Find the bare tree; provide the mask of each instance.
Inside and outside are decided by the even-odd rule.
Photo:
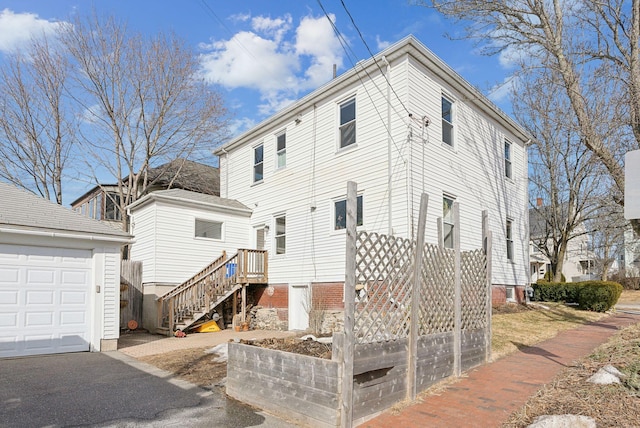
[[[624,170],[620,153],[627,150],[640,148],[640,0],[581,1],[543,0],[487,1],[465,0],[426,0],[418,3],[432,7],[464,26],[464,36],[478,40],[487,54],[504,53],[520,53],[526,67],[523,72],[542,67],[557,73],[562,81],[562,91],[566,96],[576,120],[583,145],[590,150],[606,169],[620,196],[624,195]],[[602,132],[602,127],[619,128],[625,139],[610,139],[612,132]],[[634,220],[631,226],[640,235],[640,220]],[[616,202],[624,205],[624,198],[620,197]],[[603,111],[610,116],[603,121]]]
[[[179,158],[188,158],[199,152],[207,152],[226,135],[226,111],[220,95],[198,78],[199,64],[197,56],[176,34],[160,34],[151,38],[129,31],[126,25],[111,18],[101,19],[95,14],[88,18],[77,18],[60,37],[79,71],[75,79],[75,99],[83,107],[85,120],[83,135],[89,156],[87,163],[92,171],[103,169],[111,173],[118,182],[117,203],[122,214],[124,230],[128,229],[124,207],[144,195],[149,185],[148,172],[151,167]]]
[[[536,138],[529,149],[530,173],[530,194],[535,202],[530,217],[531,239],[538,249],[549,259],[554,281],[560,281],[564,263],[570,241],[588,232],[585,225],[595,210],[594,202],[601,191],[599,171],[591,153],[580,142],[579,129],[566,97],[556,91],[547,90],[561,84],[558,74],[542,69],[525,80],[521,80],[512,97],[514,113],[519,122]]]
[[[76,140],[76,123],[65,88],[69,77],[69,67],[65,56],[55,42],[43,36],[33,40],[26,50],[9,54],[5,59],[0,70],[0,159],[0,178],[61,204],[63,195],[62,184],[66,164]]]
[[[624,234],[628,227],[628,223],[624,218],[624,213],[620,206],[614,202],[612,198],[608,197],[603,197],[600,202],[596,213],[587,224],[592,243],[592,248],[595,259],[595,269],[600,275],[602,280],[606,281],[609,277],[611,269],[618,256],[624,249]]]

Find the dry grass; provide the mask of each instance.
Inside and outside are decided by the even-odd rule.
[[[138,358],[142,361],[172,373],[182,379],[205,388],[209,388],[218,383],[226,377],[227,369],[226,362],[217,362],[213,361],[218,355],[206,352],[209,348],[196,348],[173,351],[161,354],[154,355]]]
[[[603,318],[606,314],[582,311],[557,303],[543,303],[549,309],[545,309],[538,305],[532,305],[527,309],[510,312],[503,308],[492,315],[492,359],[496,359],[514,352],[523,345],[532,345],[556,336],[558,332],[578,327],[583,324]],[[517,306],[521,308],[527,307]]]
[[[532,396],[521,410],[513,414],[503,427],[527,427],[536,416],[547,415],[577,414],[595,418],[598,427],[640,427],[640,323],[627,328],[617,334],[607,343],[596,349],[593,354],[562,371],[554,380]],[[622,384],[604,385],[594,385],[585,381],[599,369],[609,363],[627,375]]]
[[[640,290],[623,290],[623,291],[618,301],[618,303],[623,304],[640,304]]]

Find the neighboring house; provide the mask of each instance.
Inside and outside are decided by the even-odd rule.
[[[624,245],[623,254],[625,276],[629,277],[640,277],[640,240],[635,235],[633,229],[629,227],[624,233]]]
[[[128,213],[131,219],[130,231],[135,237],[135,244],[131,247],[130,259],[143,262],[143,272],[142,281],[144,285],[145,303],[143,326],[153,326],[155,314],[155,298],[189,278],[226,251],[231,255],[239,248],[247,248],[249,244],[251,210],[239,202],[210,195],[178,189],[153,191],[128,207]]]
[[[181,189],[212,195],[219,195],[220,178],[218,168],[184,159],[177,159],[168,163],[152,168],[148,172],[148,186],[146,193],[172,188]],[[117,226],[121,225],[122,219],[119,208],[119,193],[117,184],[101,184],[91,189],[71,203],[72,209],[90,218],[115,224]],[[122,181],[127,182],[126,178]]]
[[[563,263],[562,272],[568,282],[582,281],[592,279],[599,279],[596,273],[597,268],[596,263],[596,256],[592,249],[592,246],[590,238],[586,231],[585,225],[581,223],[574,229],[573,236],[568,242],[567,249]],[[540,211],[546,207],[539,207],[530,209],[529,215],[530,239],[530,249],[529,253],[530,261],[530,283],[534,283],[538,280],[544,278],[546,273],[551,270],[551,263],[548,257],[540,250],[539,246],[544,239],[548,236],[545,218]],[[550,238],[547,245],[552,245]]]
[[[426,235],[427,242],[437,242],[437,217],[444,218],[444,246],[452,247],[451,205],[457,201],[460,205],[460,232],[462,250],[476,248],[481,244],[481,212],[487,209],[493,237],[492,277],[494,302],[504,301],[507,295],[520,300],[529,278],[527,187],[528,183],[526,149],[530,137],[525,131],[477,90],[411,35],[368,59],[216,150],[220,159],[221,197],[234,199],[251,208],[249,245],[254,247],[263,242],[269,253],[269,294],[273,301],[288,302],[289,329],[307,328],[307,301],[311,287],[323,294],[329,309],[342,307],[345,260],[345,202],[347,181],[358,183],[358,225],[362,229],[405,237],[415,236],[420,194],[425,191],[429,196]]]
[[[85,217],[35,195],[0,182],[0,298],[0,357],[12,357],[29,355],[84,351],[104,351],[116,349],[119,335],[120,273],[120,247],[130,241],[131,236],[100,222]]]

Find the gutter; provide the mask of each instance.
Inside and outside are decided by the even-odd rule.
[[[32,230],[17,229],[2,227],[0,227],[0,233],[16,234],[21,235],[36,236],[56,238],[62,238],[79,239],[88,241],[105,242],[116,242],[124,244],[130,244],[135,242],[133,236],[125,237],[108,236],[102,235],[98,237],[94,235],[87,235],[64,232],[52,232]]]

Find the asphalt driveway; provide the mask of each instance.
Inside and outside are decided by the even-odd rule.
[[[229,399],[215,387],[211,392],[174,378],[167,373],[118,352],[104,353],[76,353],[9,359],[0,359],[0,427],[53,427],[76,426],[141,427],[173,426],[186,427],[247,427],[258,426],[280,428],[292,425]]]

